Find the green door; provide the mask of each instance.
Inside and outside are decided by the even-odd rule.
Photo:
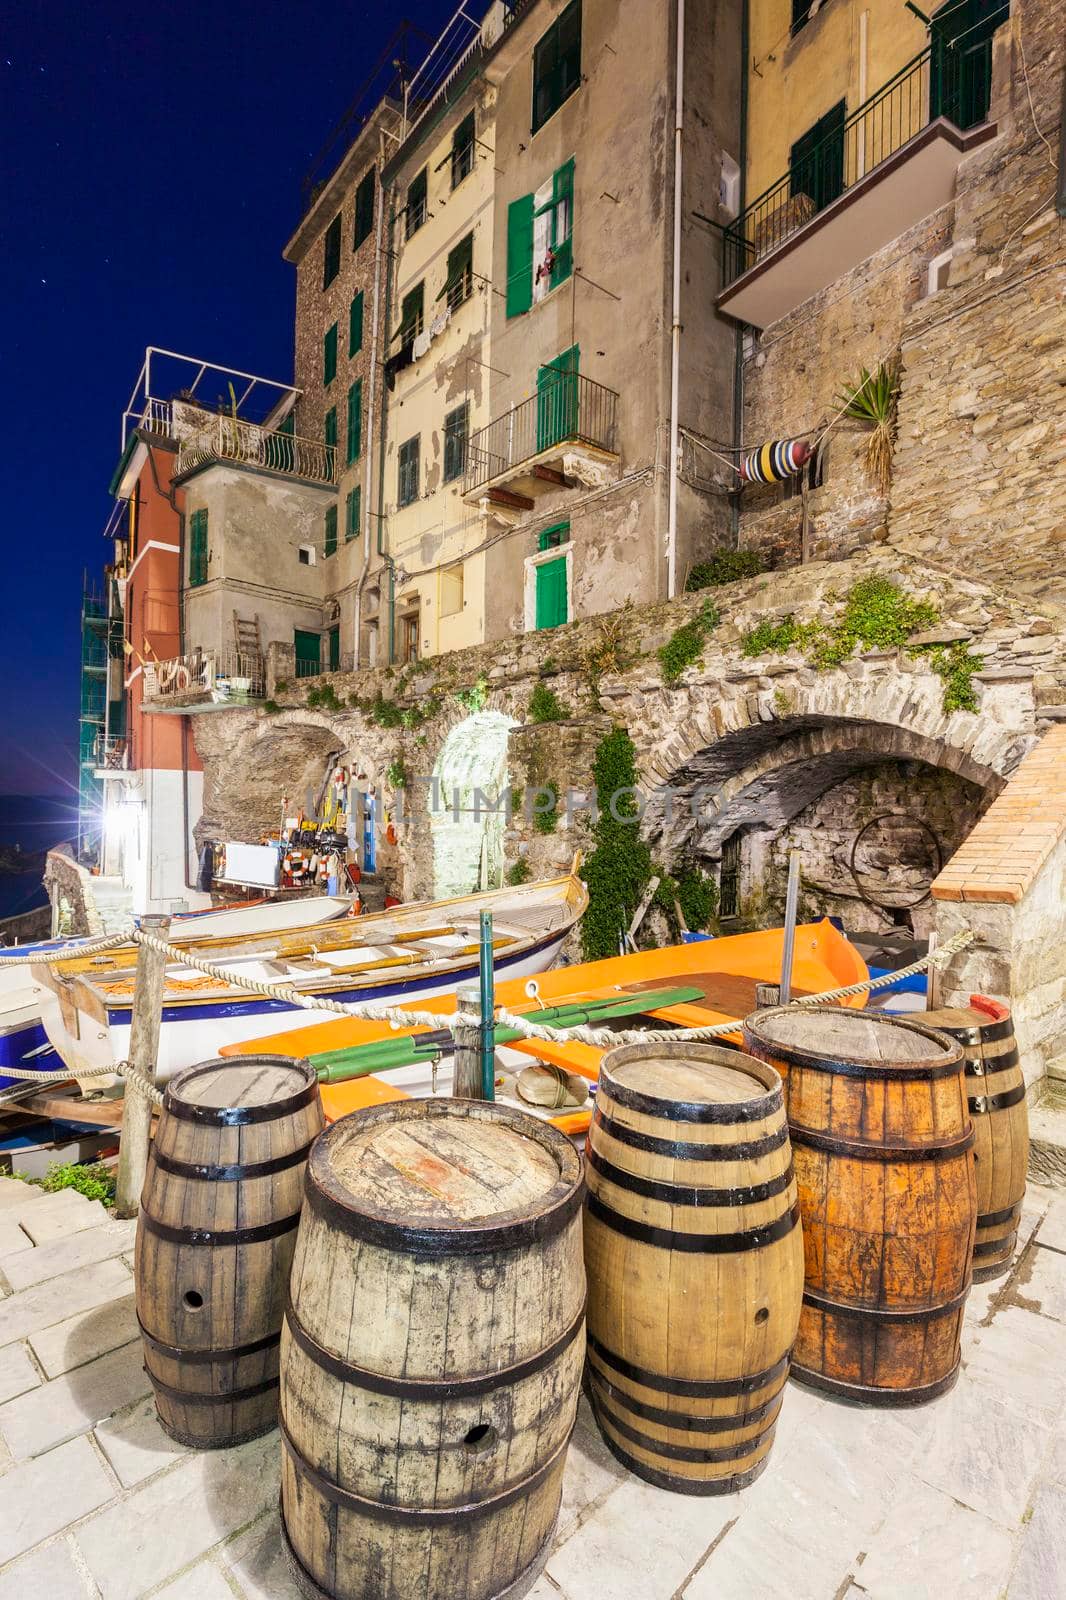
[[[536,567],[536,610],[535,625],[538,630],[550,628],[566,623],[568,619],[567,604],[566,556],[544,563]]]
[[[575,345],[547,365],[539,368],[537,380],[537,453],[560,442],[577,436],[579,420],[578,387],[579,347]]]
[[[330,629],[329,638],[329,670],[334,673],[340,669],[340,626],[335,626]]]
[[[930,33],[930,117],[945,116],[964,131],[987,119],[990,100],[992,61],[992,35],[1008,13],[1004,0],[949,0],[932,18]]]
[[[317,632],[295,630],[294,637],[297,679],[316,675],[321,671],[321,635]]]

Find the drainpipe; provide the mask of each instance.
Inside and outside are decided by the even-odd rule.
[[[383,256],[382,239],[384,225],[385,189],[379,184],[379,200],[377,208],[370,359],[369,368],[369,392],[367,412],[366,455],[367,468],[363,515],[364,559],[358,582],[355,599],[353,665],[357,670],[361,664],[361,629],[362,597],[371,559],[371,530],[372,522],[370,480],[373,456],[379,329],[380,287]],[[384,163],[384,131],[379,136],[379,172]]]
[[[384,520],[382,508],[385,502],[385,476],[387,433],[386,423],[387,403],[386,399],[387,387],[383,384],[382,397],[382,413],[380,434],[377,533],[378,552],[382,554],[389,574],[388,635],[387,664],[393,664],[395,653],[395,565],[391,555],[383,549],[384,537]],[[384,341],[387,349],[391,322],[391,303],[393,279],[392,268],[397,213],[394,188],[391,196],[389,227],[389,268],[385,279]]]
[[[740,124],[738,164],[740,169],[738,217],[743,217],[746,206],[746,172],[748,121],[748,80],[750,49],[750,0],[742,0],[741,13],[741,68],[739,101]],[[744,386],[743,377],[743,329],[739,323],[735,328],[733,401],[733,452],[739,451],[742,443]],[[733,490],[731,497],[732,544],[734,548],[739,548],[740,492],[738,488]]]
[[[677,582],[677,510],[678,486],[679,418],[681,263],[682,213],[682,147],[684,104],[685,31],[685,0],[677,0],[677,36],[675,104],[674,158],[671,389],[669,493],[667,540],[667,598],[674,598]]]

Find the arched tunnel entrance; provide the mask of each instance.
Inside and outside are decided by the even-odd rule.
[[[764,723],[727,735],[690,758],[656,794],[645,818],[645,830],[666,861],[694,863],[719,876],[721,918],[735,925],[770,926],[782,920],[789,851],[800,850],[802,871],[801,917],[837,916],[849,932],[885,932],[896,928],[925,938],[933,922],[929,885],[1004,784],[999,774],[946,743],[898,726],[856,719],[803,717]]]

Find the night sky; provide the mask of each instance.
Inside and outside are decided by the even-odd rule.
[[[61,792],[75,779],[79,683],[79,613],[83,570],[98,577],[109,551],[101,535],[112,504],[106,491],[121,448],[121,417],[148,343],[286,381],[292,378],[293,269],[279,255],[300,216],[300,180],[404,14],[436,34],[454,11],[458,0],[410,0],[403,6],[317,0],[243,0],[190,4],[25,0],[6,9],[0,35],[0,350],[5,422],[2,452],[3,606],[0,663],[5,688],[0,736],[0,793]]]

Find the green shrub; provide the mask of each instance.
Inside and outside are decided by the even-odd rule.
[[[386,772],[386,780],[393,789],[400,789],[405,787],[407,782],[407,774],[404,759],[400,756],[393,759]]]
[[[520,857],[505,871],[504,880],[508,886],[517,887],[522,885],[531,880],[531,870],[525,857]]]
[[[664,685],[673,685],[679,680],[685,669],[699,659],[709,634],[720,620],[719,612],[711,601],[707,599],[698,613],[679,627],[658,651]]]
[[[456,690],[454,697],[461,707],[471,714],[479,712],[483,709],[488,697],[488,686],[487,679],[483,674],[471,688]]]
[[[32,1178],[22,1172],[13,1175],[24,1181],[37,1184],[49,1194],[70,1188],[90,1200],[98,1200],[108,1206],[113,1202],[116,1184],[116,1174],[114,1170],[102,1163],[80,1165],[76,1164],[63,1164],[52,1162],[48,1167],[43,1179]]]
[[[327,683],[323,685],[313,687],[307,692],[306,704],[308,708],[314,709],[318,708],[330,711],[340,711],[344,709],[344,704],[338,697],[332,683]]]
[[[550,808],[539,806],[534,810],[533,821],[534,828],[539,834],[550,835],[555,832],[558,819],[559,792],[556,784],[549,780],[543,784],[539,786],[541,793],[550,796],[551,802]]]
[[[634,744],[624,728],[616,727],[599,743],[593,763],[593,777],[600,812],[592,828],[595,844],[581,871],[589,893],[589,905],[581,924],[582,951],[585,961],[618,955],[621,940],[631,921],[651,875],[651,853],[646,843],[640,838],[637,806],[631,792],[637,785]],[[617,797],[612,811],[612,797]]]
[[[686,583],[686,592],[696,592],[709,587],[716,587],[759,574],[766,570],[763,556],[756,550],[735,550],[723,549],[716,552],[707,560],[693,565]]]
[[[263,702],[263,709],[266,714],[271,715],[275,715],[282,711],[283,707],[276,701],[271,698]]]
[[[284,680],[278,680],[276,684],[276,693],[282,694],[286,692],[288,688],[288,683]]]
[[[560,722],[568,719],[570,715],[570,708],[563,704],[553,690],[539,680],[533,688],[528,704],[528,713],[531,723],[538,724]]]
[[[933,670],[943,681],[943,708],[946,713],[962,710],[973,712],[978,710],[977,692],[973,682],[974,676],[984,668],[983,658],[970,654],[965,642],[959,641],[947,647],[940,646],[931,648],[927,654]],[[914,654],[921,655],[927,652],[921,651]]]

